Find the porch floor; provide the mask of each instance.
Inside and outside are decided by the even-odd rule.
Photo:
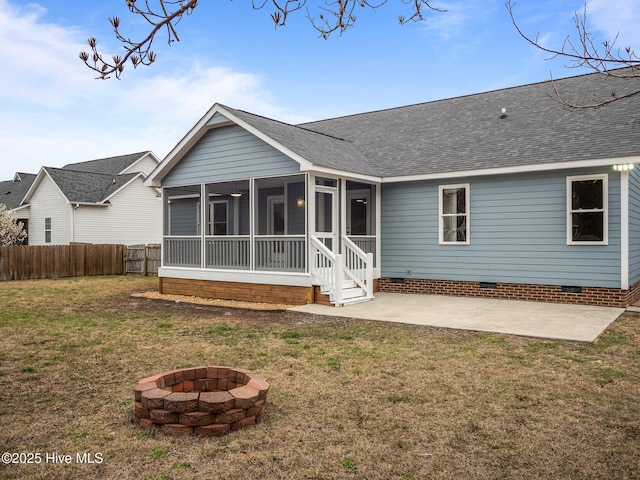
[[[619,308],[550,303],[432,295],[406,294],[379,292],[372,301],[337,308],[318,304],[311,304],[291,308],[291,310],[316,314],[393,322],[449,328],[518,335],[523,336],[589,342],[593,342],[625,309]]]

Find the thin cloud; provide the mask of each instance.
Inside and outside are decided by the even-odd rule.
[[[607,40],[612,41],[617,37],[617,46],[623,49],[630,46],[640,55],[640,2],[637,0],[618,0],[614,2],[610,0],[592,0],[587,5],[587,16],[589,24],[596,30],[602,33],[602,40]]]
[[[268,92],[261,76],[232,69],[201,64],[176,52],[179,61],[172,64],[159,62],[152,68],[140,69],[123,80],[99,81],[78,59],[79,50],[85,49],[84,40],[88,35],[79,27],[64,27],[46,20],[47,9],[38,5],[16,6],[6,0],[0,0],[0,62],[3,66],[0,76],[0,180],[10,179],[16,171],[37,172],[41,166],[61,166],[67,163],[151,149],[162,158],[213,103],[218,102],[290,121]]]
[[[498,2],[492,2],[473,0],[467,0],[456,2],[443,2],[433,5],[436,7],[444,10],[447,12],[441,13],[427,11],[425,14],[424,30],[430,35],[439,37],[444,40],[447,41],[466,32],[470,23],[477,23],[486,15],[490,12],[494,11]]]

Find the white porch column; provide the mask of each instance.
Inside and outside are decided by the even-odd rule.
[[[375,256],[376,254],[376,261],[375,263],[378,277],[381,277],[381,269],[382,267],[381,258],[381,207],[382,203],[381,198],[381,183],[377,183],[375,186],[375,214],[376,218],[375,227],[376,249]]]
[[[347,208],[347,180],[343,178],[338,180],[339,184],[339,207],[338,212],[336,212],[339,216],[339,224],[337,235],[338,239],[338,243],[340,246],[340,253],[344,253],[344,248],[342,244],[342,237],[346,235],[347,229],[347,214],[346,216]]]
[[[307,174],[306,197],[306,202],[305,206],[307,218],[306,241],[308,255],[307,264],[307,272],[311,272],[312,260],[313,262],[312,250],[310,247],[310,237],[316,234],[315,229],[316,216],[315,215],[316,206],[315,189],[315,185],[316,177],[314,173],[310,172]]]

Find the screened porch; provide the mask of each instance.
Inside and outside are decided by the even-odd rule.
[[[341,232],[366,253],[372,253],[375,261],[378,246],[376,236],[376,186],[359,182],[315,177],[308,174],[291,175],[164,188],[164,221],[163,266],[195,269],[305,273],[310,272],[309,259],[309,237],[317,235],[330,250],[340,250]]]

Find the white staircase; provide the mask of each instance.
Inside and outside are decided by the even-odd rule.
[[[344,254],[333,254],[317,237],[311,236],[312,255],[311,272],[320,284],[320,290],[321,294],[327,295],[330,303],[336,306],[341,306],[373,300],[373,255],[365,253],[351,241],[347,237],[343,237],[343,248]]]

